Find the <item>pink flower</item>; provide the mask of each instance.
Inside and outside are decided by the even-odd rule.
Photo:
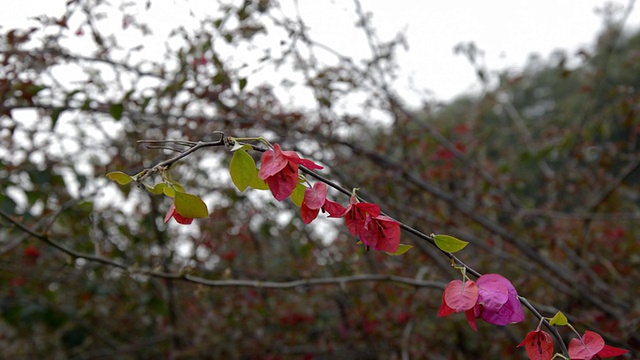
[[[258,173],[258,177],[266,182],[275,198],[280,202],[291,195],[298,182],[298,166],[302,165],[310,169],[322,169],[322,167],[309,160],[300,158],[294,151],[282,151],[278,144],[274,144],[273,150],[268,150],[263,153],[261,163],[261,167]]]
[[[397,251],[399,246],[401,233],[399,223],[390,217],[381,214],[380,207],[376,204],[363,202],[359,202],[353,194],[349,205],[344,211],[345,222],[352,235],[359,237],[363,244],[368,247],[373,247],[375,250],[393,253]]]
[[[399,223],[395,220],[387,216],[379,215],[374,217],[368,216],[365,221],[365,225],[363,230],[360,234],[360,238],[364,245],[373,247],[376,251],[385,251],[391,253],[395,253],[399,249],[401,231]]]
[[[606,345],[603,339],[598,333],[586,330],[581,339],[573,338],[569,344],[568,350],[571,360],[590,360],[594,357],[597,356],[601,358],[613,357],[622,355],[628,352],[628,350]]]
[[[456,312],[464,312],[471,329],[477,330],[475,318],[480,318],[492,324],[503,326],[524,320],[524,314],[515,289],[509,280],[498,274],[484,274],[475,283],[468,281],[463,284],[458,280],[451,281],[443,294],[443,301],[437,316],[446,316]],[[477,290],[473,289],[477,285]],[[474,305],[470,305],[475,300]]]
[[[318,215],[321,209],[325,212],[329,213],[329,217],[339,217],[344,213],[345,209],[339,203],[326,199],[326,184],[321,182],[317,182],[310,188],[306,188],[304,196],[300,209],[301,209],[301,216],[305,224],[308,224],[314,220]]]
[[[343,215],[348,229],[352,235],[357,237],[364,230],[367,217],[374,217],[380,215],[381,212],[379,206],[376,204],[363,202],[359,202],[353,194],[350,199],[350,203],[345,210]]]

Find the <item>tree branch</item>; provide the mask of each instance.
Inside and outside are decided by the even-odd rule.
[[[286,281],[269,281],[240,279],[212,280],[182,272],[177,273],[149,270],[127,265],[104,257],[79,252],[59,243],[46,235],[35,232],[0,209],[0,217],[6,220],[19,230],[32,237],[45,243],[74,258],[79,258],[121,269],[131,274],[143,275],[170,280],[179,280],[209,287],[245,287],[263,289],[293,289],[303,287],[310,287],[326,285],[343,285],[348,283],[367,282],[387,282],[405,286],[407,285],[418,288],[432,288],[444,290],[446,284],[439,281],[428,281],[393,275],[369,274],[336,277],[318,278],[309,278]]]

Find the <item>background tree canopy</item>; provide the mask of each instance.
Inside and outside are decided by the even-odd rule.
[[[608,26],[591,47],[574,54],[559,52],[550,59],[532,58],[523,72],[490,72],[478,63],[474,44],[460,46],[478,72],[484,91],[443,104],[425,100],[423,108],[409,108],[394,89],[395,51],[404,41],[401,35],[390,40],[379,40],[365,10],[357,5],[355,15],[372,51],[364,62],[346,57],[309,37],[302,19],[286,18],[273,1],[258,0],[219,5],[219,11],[203,20],[198,31],[173,30],[163,59],[148,60],[139,54],[146,44],[129,44],[127,34],[145,37],[149,29],[124,4],[119,9],[99,0],[70,0],[64,13],[38,17],[38,27],[0,30],[0,347],[7,358],[136,358],[356,359],[417,358],[450,359],[526,358],[516,346],[538,322],[530,313],[523,323],[502,328],[481,322],[475,334],[462,317],[436,318],[445,283],[458,276],[447,258],[427,243],[404,232],[402,241],[415,247],[400,258],[362,249],[342,224],[323,219],[304,226],[295,204],[277,201],[259,191],[237,192],[228,175],[229,151],[218,147],[192,154],[172,170],[173,177],[206,201],[211,215],[188,226],[162,222],[171,202],[133,186],[119,186],[104,177],[114,169],[134,174],[171,156],[170,152],[140,147],[137,140],[213,140],[217,131],[240,137],[262,136],[325,166],[323,175],[379,204],[384,212],[425,233],[447,233],[472,243],[458,256],[483,273],[501,273],[547,317],[561,310],[577,328],[597,331],[610,344],[632,350],[631,357],[640,357],[640,241],[640,33],[626,33],[615,13],[606,17]],[[257,81],[257,74],[290,65],[298,71],[280,85]],[[308,93],[316,101],[313,108],[293,108],[281,94],[282,88]],[[105,23],[122,21],[120,36],[105,32]],[[359,99],[360,112],[344,111],[344,103]],[[261,36],[268,33],[279,45],[263,45]],[[346,205],[348,197],[332,192],[332,198]]]

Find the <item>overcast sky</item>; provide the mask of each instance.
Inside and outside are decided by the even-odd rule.
[[[602,25],[602,16],[595,11],[609,2],[601,0],[539,0],[535,1],[515,0],[461,0],[457,1],[361,0],[363,7],[373,13],[373,22],[383,40],[391,38],[397,32],[406,29],[409,49],[398,54],[402,70],[399,89],[407,91],[403,96],[412,97],[410,88],[431,91],[437,99],[446,100],[466,91],[474,89],[475,77],[473,69],[462,55],[454,55],[453,48],[459,43],[472,41],[485,52],[485,62],[490,70],[508,68],[517,69],[523,66],[531,53],[539,53],[544,59],[557,48],[575,51],[578,47],[590,45]],[[367,51],[366,41],[354,25],[353,2],[349,0],[298,0],[300,14],[310,28],[315,39],[345,54]],[[181,25],[197,24],[190,13],[203,18],[216,2],[209,0],[165,0],[153,1],[148,18],[157,37],[166,36],[167,31]],[[4,0],[0,14],[0,24],[5,31],[10,28],[36,25],[28,18],[45,13],[54,16],[62,14],[66,0],[30,0],[22,1]],[[627,20],[627,28],[638,29],[640,22],[640,12],[636,7]],[[294,0],[281,0],[285,13],[294,14]],[[613,3],[623,7],[629,5],[627,1],[618,0]],[[120,5],[120,0],[110,0],[114,6]]]

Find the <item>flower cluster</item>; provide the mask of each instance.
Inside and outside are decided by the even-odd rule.
[[[524,314],[516,291],[509,280],[498,274],[485,274],[476,281],[470,280],[463,282],[459,280],[452,280],[444,290],[442,304],[437,316],[447,316],[453,313],[464,312],[471,328],[477,331],[476,321],[477,317],[492,324],[503,326],[524,320]]]
[[[368,247],[372,247],[376,250],[393,253],[398,250],[400,238],[400,226],[398,222],[388,216],[382,215],[379,206],[375,204],[358,201],[355,195],[352,195],[349,204],[343,214],[347,226],[351,234],[360,238],[363,244]]]
[[[590,360],[594,358],[606,358],[619,356],[628,353],[628,350],[606,345],[603,339],[598,333],[586,330],[584,335],[572,339],[569,344],[568,351],[571,360]],[[553,360],[554,348],[553,338],[547,332],[540,330],[540,325],[536,330],[529,332],[525,338],[517,347],[524,346],[527,354],[530,360]]]
[[[400,243],[400,226],[398,222],[388,216],[382,215],[378,205],[359,201],[355,195],[351,196],[349,205],[345,208],[338,203],[326,198],[326,184],[319,182],[305,189],[303,200],[300,207],[301,216],[305,224],[312,222],[318,215],[321,210],[334,218],[344,218],[350,233],[359,238],[367,248],[371,247],[376,250],[394,253],[398,250]],[[322,167],[309,160],[301,158],[293,151],[283,151],[278,144],[274,144],[273,149],[268,150],[263,153],[258,177],[266,183],[275,198],[280,201],[290,196],[299,182],[299,164],[309,169],[322,169]]]
[[[268,150],[263,153],[261,163],[261,167],[258,173],[258,177],[266,183],[275,198],[279,201],[281,201],[290,196],[298,183],[298,166],[302,165],[310,169],[322,169],[322,166],[316,164],[310,160],[300,158],[294,151],[282,151],[279,145],[275,144],[272,150]]]

